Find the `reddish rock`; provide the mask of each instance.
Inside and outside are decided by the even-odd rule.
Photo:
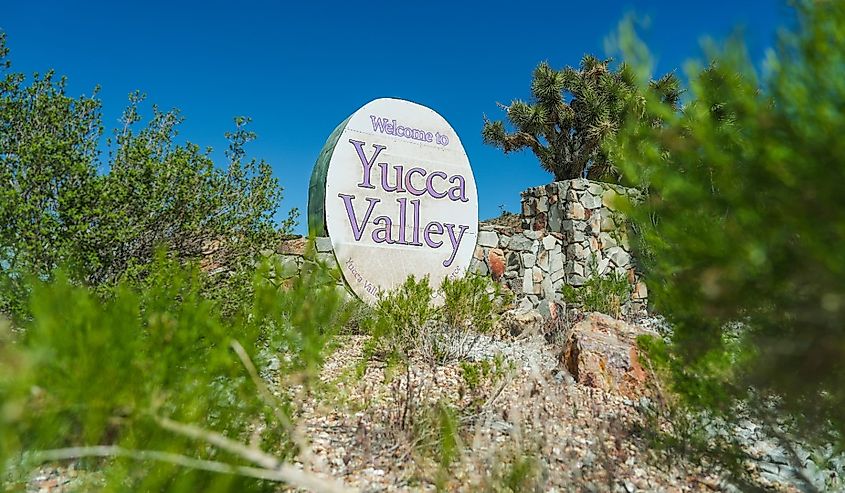
[[[544,230],[546,227],[546,213],[541,212],[536,215],[534,219],[533,229],[536,231]]]
[[[636,340],[639,335],[653,334],[642,327],[632,324],[598,313],[591,313],[582,321],[575,325],[560,357],[561,362],[577,382],[584,385],[631,397],[642,395],[646,390],[647,375],[640,363]]]
[[[506,266],[505,257],[503,251],[498,248],[492,248],[488,254],[488,263],[493,279],[496,280],[500,279],[504,274]]]

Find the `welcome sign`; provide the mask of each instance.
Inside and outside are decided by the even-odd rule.
[[[408,101],[384,98],[372,101],[355,112],[335,129],[323,148],[313,171],[309,192],[309,230],[312,235],[329,236],[346,282],[361,299],[370,302],[376,299],[380,290],[390,290],[402,284],[409,275],[420,277],[428,275],[433,286],[437,287],[446,276],[462,276],[469,265],[477,239],[478,215],[477,190],[468,159],[458,136],[444,118],[431,109]]]

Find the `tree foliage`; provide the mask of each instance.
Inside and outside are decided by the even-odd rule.
[[[134,93],[122,118],[122,125],[107,142],[108,156],[104,163],[99,157],[102,132],[101,104],[96,95],[73,98],[67,94],[66,81],[50,72],[34,76],[29,83],[23,74],[11,71],[4,37],[0,37],[0,59],[3,69],[0,79],[0,270],[0,283],[15,284],[25,272],[46,276],[59,265],[69,266],[72,278],[94,284],[112,284],[124,276],[142,274],[160,245],[183,260],[204,258],[208,269],[229,273],[252,261],[258,251],[272,247],[279,227],[274,218],[282,191],[267,162],[246,158],[245,146],[256,136],[246,128],[247,118],[235,118],[235,130],[228,134],[227,166],[215,166],[209,150],[177,139],[177,129],[182,120],[177,110],[164,112],[153,106],[151,119],[143,125],[140,109],[144,96]],[[8,311],[15,300],[0,300],[0,309]],[[295,211],[280,227],[289,228],[295,219]]]
[[[508,131],[504,122],[485,120],[482,132],[484,142],[502,149],[506,154],[528,148],[535,154],[543,168],[554,175],[555,181],[583,177],[594,179],[610,179],[618,171],[602,145],[615,134],[627,116],[638,116],[644,100],[635,83],[635,75],[628,65],[622,63],[615,69],[611,67],[612,59],[599,59],[590,55],[584,55],[578,68],[568,67],[557,71],[545,62],[540,63],[534,71],[531,86],[532,102],[515,100],[503,107],[513,131]],[[647,90],[655,92],[669,105],[677,105],[680,96],[678,79],[670,72],[652,83]]]
[[[620,132],[613,156],[625,172],[648,186],[647,200],[630,212],[643,240],[639,247],[656,308],[670,319],[675,331],[670,346],[653,351],[672,373],[675,389],[698,409],[715,410],[730,421],[738,403],[765,418],[773,417],[791,433],[811,442],[845,445],[845,325],[845,208],[840,187],[845,181],[845,112],[845,4],[838,2],[799,3],[796,30],[782,34],[777,48],[768,56],[765,75],[759,79],[740,42],[730,42],[722,50],[711,49],[709,65],[690,64],[688,71],[690,102],[682,112],[652,97],[646,110],[664,123],[658,126],[630,123]]]

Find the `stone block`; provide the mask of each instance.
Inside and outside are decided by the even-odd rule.
[[[603,192],[605,191],[605,187],[601,184],[600,183],[590,182],[588,186],[588,190],[592,195],[597,196],[602,196]]]
[[[506,257],[507,261],[506,270],[511,271],[516,271],[520,270],[521,264],[520,259],[521,255],[517,252],[509,252]]]
[[[555,237],[551,235],[546,235],[542,240],[543,246],[545,250],[552,250],[557,242],[556,238]]]
[[[549,208],[548,205],[548,200],[546,196],[538,198],[537,207],[537,211],[538,213],[543,212],[547,212]]]
[[[298,256],[294,255],[282,255],[279,260],[280,260],[281,271],[280,274],[282,279],[287,279],[295,276],[299,274],[300,267],[302,259]]]
[[[606,232],[601,232],[598,237],[599,242],[599,246],[601,250],[606,250],[616,246],[618,246],[616,241],[613,236]]]
[[[586,279],[582,275],[576,274],[569,274],[567,277],[567,284],[577,287],[582,286],[586,283]]]
[[[534,241],[523,234],[518,234],[511,237],[509,244],[509,249],[516,251],[529,251],[532,249]]]
[[[561,226],[561,222],[563,214],[561,212],[560,203],[551,207],[547,215],[547,230],[551,231],[558,232],[562,231]]]
[[[576,260],[583,260],[587,258],[588,251],[579,243],[574,243],[567,246],[566,253],[567,257]]]
[[[614,210],[618,209],[620,198],[619,194],[613,189],[607,189],[601,196],[602,204],[606,207],[610,209]]]
[[[509,235],[499,234],[499,247],[503,249],[508,248],[509,243],[511,238]]]
[[[317,253],[316,257],[316,261],[324,263],[331,268],[337,266],[337,262],[333,253],[327,252],[323,252],[321,253]]]
[[[609,268],[610,264],[610,260],[607,258],[602,258],[597,261],[596,270],[598,275],[604,275],[608,273]]]
[[[536,265],[540,267],[540,269],[547,273],[549,272],[549,251],[541,248],[536,257],[537,258]]]
[[[585,209],[581,204],[577,202],[573,202],[570,206],[566,217],[569,219],[580,220],[585,220]]]
[[[546,229],[547,221],[547,212],[538,212],[536,216],[533,219],[531,226],[531,230],[540,231]]]
[[[593,214],[587,222],[588,224],[588,228],[589,232],[593,235],[598,235],[601,231],[601,214]]]
[[[495,231],[479,231],[477,245],[484,247],[494,248],[498,246],[499,241],[499,237]]]
[[[529,294],[533,293],[534,288],[533,284],[533,269],[526,269],[523,275],[522,288],[522,293]]]
[[[536,262],[536,257],[534,254],[525,252],[521,254],[522,265],[527,269],[534,267]]]
[[[605,253],[607,257],[612,261],[615,266],[620,267],[625,267],[629,266],[631,262],[631,258],[629,254],[622,248],[617,246],[608,249]]]
[[[575,274],[583,276],[585,274],[585,270],[583,264],[579,262],[573,261],[567,261],[564,269],[566,274],[569,275]]]
[[[303,237],[298,237],[282,240],[279,245],[278,253],[285,254],[302,256],[305,252],[308,239]]]
[[[586,190],[588,186],[588,181],[583,178],[579,178],[575,179],[569,180],[569,188],[576,190]]]
[[[327,237],[315,237],[315,243],[316,251],[319,253],[325,253],[332,252],[333,250],[331,239]]]
[[[642,300],[648,298],[648,293],[646,284],[642,281],[636,282],[632,295],[634,299]]]
[[[553,274],[558,271],[562,271],[564,266],[564,257],[559,250],[553,250],[549,255],[549,272]]]
[[[601,207],[602,203],[599,197],[589,192],[585,192],[581,197],[580,202],[586,209],[595,209]]]
[[[554,299],[555,293],[552,282],[550,277],[545,276],[541,283],[542,294],[544,298],[549,299]]]

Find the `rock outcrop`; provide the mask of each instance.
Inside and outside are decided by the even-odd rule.
[[[648,377],[640,362],[636,340],[638,336],[648,334],[657,335],[646,328],[598,313],[589,313],[585,319],[575,325],[566,341],[559,360],[577,382],[581,384],[630,397],[641,396],[645,391],[645,385]]]

